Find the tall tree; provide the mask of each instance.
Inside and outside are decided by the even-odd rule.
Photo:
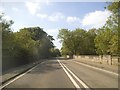
[[[96,54],[95,49],[94,39],[96,35],[96,29],[92,29],[87,32],[87,31],[83,29],[78,28],[75,30],[71,31],[67,29],[62,29],[59,31],[58,38],[61,39],[62,45],[62,49],[61,47],[62,53],[66,55],[67,54],[72,55],[87,54]]]
[[[19,31],[21,32],[25,32],[26,31],[30,34],[28,34],[33,41],[35,41],[35,46],[33,47],[37,48],[37,51],[39,55],[38,54],[38,58],[48,58],[50,55],[50,49],[53,48],[54,48],[53,42],[52,41],[54,40],[52,36],[49,35],[45,32],[44,32],[42,28],[38,27],[31,27],[29,28],[24,28]],[[26,40],[25,36],[24,39]],[[28,46],[30,46],[29,44]],[[36,52],[36,49],[35,50]]]
[[[58,50],[56,50],[53,52],[51,52],[51,48],[54,48],[53,40],[54,40],[52,36],[48,35],[44,30],[43,32],[43,29],[39,27],[32,27],[20,29],[18,32],[13,32],[11,28],[11,26],[13,23],[13,21],[12,20],[8,21],[2,17],[4,16],[2,15],[0,15],[0,24],[2,25],[1,29],[2,27],[2,58],[3,62],[2,60],[3,65],[2,63],[3,69],[2,67],[3,71],[4,71],[8,69],[22,65],[27,64],[31,62],[45,58],[53,57],[51,55],[51,53],[58,53]],[[56,55],[57,57],[57,54]]]
[[[118,32],[120,28],[118,27],[119,21],[118,23],[119,14],[118,10],[120,10],[119,4],[120,4],[119,2],[111,2],[107,7],[108,10],[110,10],[112,14],[111,15],[108,19],[107,23],[106,21],[105,27],[104,25],[101,29],[98,30],[97,35],[95,39],[96,49],[97,47],[97,52],[100,54],[104,54],[117,55],[118,53]]]
[[[86,46],[87,48],[86,47],[87,52],[85,53],[89,54],[96,55],[96,49],[95,45],[94,40],[95,39],[97,30],[94,28],[92,29],[91,29],[87,31],[87,35],[85,41],[86,39],[85,43],[86,41]]]

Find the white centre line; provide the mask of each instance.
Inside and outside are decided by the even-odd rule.
[[[67,75],[71,81],[77,89],[80,89],[80,87],[73,78],[64,67],[60,62],[61,61],[57,60],[62,68],[63,68],[64,71]]]
[[[115,75],[119,76],[117,75],[119,74],[111,71],[104,70],[100,68],[95,67],[90,65],[84,64],[79,62],[73,61],[74,62],[81,65],[92,68],[98,70],[108,73]]]
[[[63,64],[64,67],[77,79],[75,80],[79,80],[78,81],[82,86],[88,90],[91,90],[87,85],[74,74],[67,66]]]
[[[0,86],[0,90],[10,84],[23,76],[37,67],[39,64],[35,66],[24,73],[18,76],[4,84]],[[45,62],[46,61],[39,63],[41,64]]]

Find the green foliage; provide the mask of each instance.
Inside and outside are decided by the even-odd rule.
[[[61,49],[63,55],[69,55],[67,54],[71,55],[76,54],[74,55],[85,54],[96,54],[95,49],[94,39],[96,35],[95,30],[96,32],[96,29],[92,29],[88,31],[88,32],[82,29],[78,29],[80,28],[77,29],[73,31],[67,30],[68,29],[63,29],[59,31],[58,38],[61,39],[62,45],[63,45]]]
[[[18,32],[12,32],[11,26],[14,22],[12,20],[8,21],[3,18],[4,14],[1,14],[0,17],[0,25],[2,25],[2,50],[3,66],[3,70],[10,69],[8,68],[14,67],[38,60],[45,58],[47,58],[59,56],[61,55],[59,49],[55,49],[55,47],[53,43],[53,37],[47,34],[42,28],[38,27],[32,27],[20,29],[20,31]],[[120,52],[117,51],[120,50],[120,44],[119,46],[120,39],[118,36],[120,35],[120,29],[119,25],[120,15],[120,2],[110,2],[112,3],[108,3],[108,6],[105,8],[108,9],[112,13],[105,25],[97,30],[95,29],[91,29],[87,31],[83,29],[78,28],[72,31],[67,29],[63,29],[59,30],[58,38],[61,40],[62,44],[62,46],[61,51],[62,55],[71,55],[69,56],[84,54],[105,54],[116,55],[120,55]]]
[[[95,44],[97,49],[97,53],[100,54],[107,54],[114,55],[118,55],[118,39],[119,41],[118,33],[120,29],[118,26],[119,26],[118,17],[119,19],[118,15],[119,17],[119,11],[117,10],[120,10],[119,4],[120,4],[119,2],[111,2],[107,7],[107,9],[111,11],[112,13],[110,17],[109,17],[107,22],[106,22],[105,26],[99,29],[97,33],[97,35],[95,39]]]
[[[60,53],[58,49],[55,49],[54,48],[53,40],[54,40],[52,36],[48,35],[42,28],[38,27],[32,27],[20,29],[18,32],[13,32],[12,33],[11,26],[13,23],[13,21],[8,21],[2,18],[4,16],[2,15],[1,14],[0,19],[1,20],[0,24],[2,24],[2,48],[3,54],[2,52],[3,66],[3,71],[4,71],[13,67],[19,66],[25,64],[45,58],[55,57],[60,55]],[[55,50],[53,51],[50,50],[53,49]]]
[[[61,56],[61,54],[59,50],[60,49],[51,48],[50,52],[51,50],[51,56],[53,57],[57,57]]]
[[[97,29],[92,29],[87,31],[82,29],[78,29],[71,31],[67,29],[61,29],[59,32],[58,38],[61,39],[62,45],[62,49],[61,47],[62,54],[67,55],[67,54],[71,55],[76,54],[74,55],[85,54],[102,54],[117,55],[119,54],[120,56],[120,51],[118,51],[118,46],[120,49],[119,41],[120,43],[120,38],[118,37],[120,34],[119,19],[120,21],[120,2],[110,2],[106,8],[107,9],[112,13],[111,15],[106,22],[106,23],[103,27],[96,30]]]

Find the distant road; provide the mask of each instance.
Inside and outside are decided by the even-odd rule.
[[[52,60],[48,60],[38,65],[34,68],[30,70],[30,72],[24,74],[17,78],[5,85],[4,84],[4,88],[78,88],[80,90],[82,90],[79,88],[88,88],[90,89],[88,90],[93,90],[89,88],[119,88],[118,87],[118,75],[117,75],[100,70],[88,67],[84,65],[82,65],[75,61],[70,60],[66,60],[62,59],[63,60],[54,59]]]

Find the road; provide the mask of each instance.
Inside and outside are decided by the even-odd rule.
[[[61,59],[62,60],[54,59],[52,60],[48,60],[36,66],[35,68],[21,76],[11,82],[8,83],[10,84],[5,85],[4,88],[75,88],[74,90],[77,88],[80,90],[82,90],[79,88],[89,88],[89,90],[91,90],[97,88],[118,88],[118,75],[117,75],[113,73],[109,73],[98,69],[92,68],[88,66],[83,65],[76,61],[71,60],[67,60]]]

